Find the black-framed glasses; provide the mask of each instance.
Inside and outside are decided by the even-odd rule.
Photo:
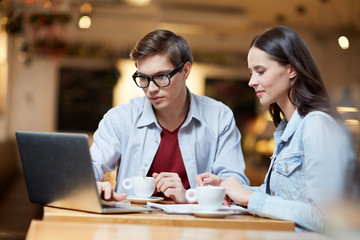
[[[149,85],[151,80],[156,86],[161,87],[166,87],[170,85],[170,80],[175,74],[181,70],[184,64],[184,62],[183,62],[180,64],[173,70],[169,73],[165,74],[160,74],[152,76],[152,77],[144,75],[141,75],[136,72],[132,75],[132,77],[138,87],[143,88],[147,88]]]

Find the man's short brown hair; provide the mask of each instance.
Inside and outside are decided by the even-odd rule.
[[[174,66],[178,66],[181,62],[185,63],[188,62],[193,63],[193,57],[189,46],[187,42],[183,37],[176,34],[168,30],[163,30],[159,29],[151,32],[147,34],[141,39],[137,42],[135,46],[132,50],[130,54],[130,58],[134,61],[137,66],[137,61],[145,57],[161,54],[166,55],[169,60]]]

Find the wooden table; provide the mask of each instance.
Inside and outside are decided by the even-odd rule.
[[[233,239],[256,240],[262,239],[271,240],[286,240],[290,239],[295,240],[327,240],[324,236],[314,233],[302,233],[279,231],[246,230],[236,229],[229,229],[193,227],[167,226],[136,224],[97,223],[95,222],[76,222],[54,221],[46,221],[32,220],[25,240],[46,240],[50,239],[55,240],[61,239],[73,240],[92,239],[96,240],[109,239],[128,239],[135,240],[139,239],[144,240],[176,240],[190,240],[194,239],[217,240]]]
[[[138,213],[116,214],[100,214],[69,210],[50,207],[44,207],[44,214],[43,219],[45,222],[50,221],[72,221],[84,223],[113,223],[136,224],[142,224],[156,226],[168,226],[191,227],[203,227],[225,229],[261,230],[284,231],[294,231],[295,226],[294,222],[279,220],[257,217],[250,215],[230,215],[223,218],[202,218],[191,215],[169,214],[157,211],[149,213]]]

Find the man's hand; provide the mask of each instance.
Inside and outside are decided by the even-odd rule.
[[[114,191],[111,183],[109,182],[104,182],[98,181],[96,182],[99,195],[105,200],[110,201],[120,201],[125,200],[127,196],[125,193],[121,193],[119,194]]]
[[[176,203],[185,203],[187,202],[185,196],[186,189],[184,187],[182,183],[181,179],[177,173],[163,172],[161,173],[153,173],[153,177],[155,178],[154,183],[155,186],[158,192],[163,192],[166,197],[170,197]]]

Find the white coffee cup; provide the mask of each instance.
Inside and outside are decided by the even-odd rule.
[[[138,197],[142,197],[146,198],[151,197],[154,192],[155,188],[154,183],[154,178],[152,177],[142,177],[141,176],[137,177],[125,178],[122,183],[123,187],[126,189],[133,189],[134,194]]]
[[[185,196],[187,200],[187,201],[192,202],[191,203],[196,201],[199,203],[201,210],[208,211],[214,211],[218,210],[221,206],[224,200],[225,196],[225,189],[224,187],[212,186],[197,186],[196,189],[188,189],[186,192]]]

